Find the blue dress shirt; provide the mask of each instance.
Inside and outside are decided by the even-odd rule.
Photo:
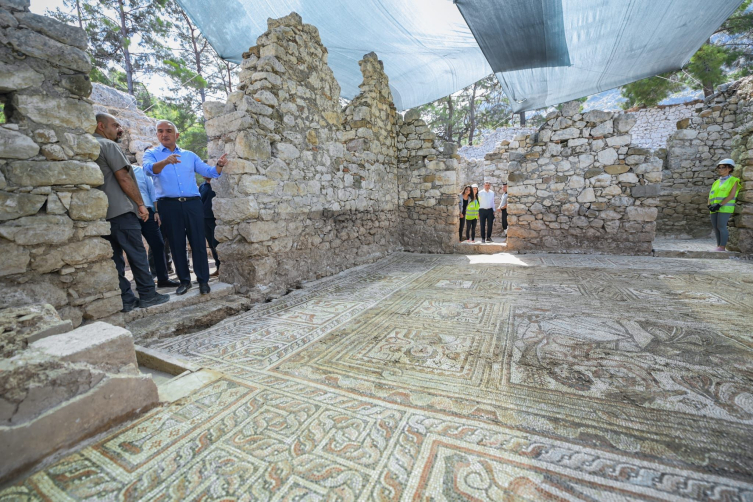
[[[144,205],[154,210],[154,201],[156,198],[154,186],[151,178],[147,177],[142,167],[138,166],[132,166],[133,171],[137,182],[140,193],[144,202]]]
[[[200,196],[194,172],[208,178],[216,178],[220,175],[215,168],[205,164],[195,153],[176,147],[172,152],[164,146],[157,146],[146,151],[143,158],[143,169],[153,179],[157,200],[163,197],[196,197]],[[153,165],[165,159],[173,153],[180,155],[179,163],[166,165],[161,172],[156,175],[153,171]]]

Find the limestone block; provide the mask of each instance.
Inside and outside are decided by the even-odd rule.
[[[591,181],[592,186],[598,188],[603,188],[608,186],[612,183],[612,179],[610,174],[606,173],[601,174],[592,178]]]
[[[577,138],[580,136],[580,130],[576,128],[567,128],[567,129],[556,131],[552,134],[551,140],[556,141],[567,140]]]
[[[51,161],[16,161],[2,167],[3,171],[8,183],[17,186],[39,186],[84,184],[92,186],[98,186],[104,183],[103,175],[97,164],[92,162],[66,161],[59,162]]]
[[[61,248],[61,255],[63,260],[66,264],[74,266],[109,259],[112,255],[112,249],[108,241],[97,237],[85,239],[79,242],[71,243]]]
[[[608,134],[612,134],[613,130],[613,121],[608,120],[591,129],[591,136],[595,137],[600,136],[604,136]]]
[[[654,157],[647,162],[637,165],[633,166],[633,171],[637,174],[645,174],[651,172],[660,172],[663,167],[663,163],[661,159]]]
[[[403,118],[406,123],[411,122],[412,122],[421,118],[421,113],[419,109],[415,108],[414,109],[408,110],[405,114]]]
[[[300,156],[300,152],[298,148],[291,144],[287,143],[275,143],[275,156],[280,159],[284,161],[288,161],[296,159]]]
[[[36,214],[48,198],[43,195],[37,195],[25,193],[20,193],[0,192],[0,221],[10,220],[22,217]]]
[[[249,131],[241,131],[236,138],[235,145],[236,154],[243,159],[256,160],[262,160],[271,158],[271,146],[269,141],[265,138],[259,136]]]
[[[63,334],[45,337],[31,344],[30,348],[60,360],[74,363],[83,362],[107,371],[134,370],[138,367],[132,335],[128,330],[102,322],[95,322]]]
[[[9,30],[6,34],[7,43],[17,51],[32,57],[48,61],[53,64],[87,74],[91,69],[91,62],[88,55],[82,50],[56,41],[35,31],[34,30]]]
[[[105,193],[100,190],[95,189],[73,192],[69,207],[69,217],[74,220],[89,221],[104,219],[107,213],[108,205],[108,199]]]
[[[233,199],[217,198],[213,199],[213,210],[216,218],[226,224],[239,223],[246,220],[257,218],[259,214],[259,207],[257,201],[250,197],[245,198],[237,198]]]
[[[636,206],[627,207],[626,214],[629,220],[636,221],[644,221],[648,222],[655,221],[658,214],[658,208],[654,207]]]
[[[612,118],[612,112],[606,112],[598,110],[593,110],[586,112],[583,116],[583,120],[588,122],[599,123],[606,121]]]
[[[601,191],[601,196],[614,196],[619,195],[623,192],[622,191],[620,187],[616,185],[610,185],[605,188]]]
[[[117,271],[112,260],[106,260],[93,263],[87,267],[78,269],[75,273],[70,276],[74,279],[69,288],[82,298],[88,297],[114,289],[118,281]]]
[[[618,153],[612,148],[608,148],[597,153],[597,157],[600,162],[605,165],[614,165],[618,158]]]
[[[593,188],[589,187],[585,189],[578,195],[577,200],[580,203],[594,202],[596,200]]]
[[[661,195],[661,185],[657,184],[650,184],[646,185],[639,185],[631,188],[631,193],[633,197],[651,197]]]
[[[562,105],[561,110],[562,116],[567,117],[572,117],[580,111],[581,103],[575,100],[567,102]]]
[[[86,51],[88,40],[85,31],[81,29],[61,22],[49,17],[35,14],[28,12],[22,12],[15,15],[21,25],[41,33],[63,44],[70,45]]]
[[[620,174],[618,177],[618,181],[621,183],[633,183],[637,184],[638,182],[638,178],[636,174],[635,173],[625,172],[627,173]]]
[[[211,120],[224,114],[225,104],[220,102],[214,101],[205,101],[203,105],[204,116],[207,121]]]
[[[14,95],[13,104],[19,112],[28,117],[35,122],[42,124],[75,129],[81,129],[89,133],[93,133],[96,127],[95,115],[92,106],[84,101],[71,98],[60,98],[43,95]]]
[[[30,138],[24,134],[19,133],[8,129],[4,127],[0,127],[0,158],[11,159],[27,159],[38,154],[40,149],[38,145]]]
[[[614,127],[614,131],[619,134],[624,134],[629,132],[635,125],[637,121],[637,117],[633,114],[626,113],[624,114],[618,114],[615,118],[613,122]]]
[[[62,320],[53,306],[48,304],[36,304],[9,308],[0,311],[0,326],[2,332],[0,336],[0,358],[9,358],[26,349],[28,344],[46,337],[67,332],[72,329],[72,323],[67,320]]]
[[[606,142],[609,147],[617,147],[624,146],[630,144],[632,140],[632,136],[628,133],[627,135],[613,136],[606,138]]]
[[[609,165],[604,168],[605,172],[611,175],[615,175],[625,173],[630,170],[630,166],[618,164],[616,165]]]
[[[274,179],[269,179],[268,177],[259,175],[245,175],[240,177],[238,184],[238,189],[240,193],[251,195],[262,193],[271,194],[274,192],[281,183]],[[213,199],[216,205],[217,199]]]
[[[536,191],[535,187],[531,185],[513,185],[508,187],[508,192],[509,196],[522,196],[535,195]]]
[[[30,254],[28,249],[8,242],[0,242],[0,255],[3,259],[0,259],[0,277],[15,274],[24,273],[27,269],[30,259]]]
[[[0,236],[22,245],[53,244],[60,244],[68,242],[73,234],[73,221],[65,215],[37,215],[35,216],[28,216],[8,221],[4,225],[0,226]]]
[[[254,221],[250,222],[242,223],[238,228],[240,234],[249,242],[263,242],[281,237],[287,233],[284,224],[274,221]]]
[[[89,159],[94,160],[98,158],[100,151],[100,146],[98,141],[92,136],[88,134],[79,135],[66,132],[64,135],[65,142],[76,155],[80,155]]]
[[[0,63],[0,92],[5,92],[14,91],[31,87],[34,88],[41,86],[44,79],[43,75],[26,66],[13,66]]]
[[[691,140],[696,138],[698,134],[698,131],[694,129],[680,129],[676,131],[673,137],[676,139],[685,140]]]
[[[229,159],[226,165],[223,169],[223,175],[248,174],[254,174],[258,173],[257,166],[252,162],[241,159],[235,158],[233,159]]]
[[[67,303],[67,295],[65,291],[54,285],[43,280],[32,282],[28,282],[21,284],[0,288],[0,308],[5,308],[15,306],[21,306],[36,303],[47,303],[57,307],[61,307]]]

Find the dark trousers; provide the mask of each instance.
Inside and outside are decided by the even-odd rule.
[[[181,283],[190,283],[191,280],[186,251],[186,238],[188,238],[192,252],[193,269],[199,283],[207,283],[209,279],[209,270],[204,229],[204,216],[203,207],[199,198],[182,202],[175,200],[159,199],[159,212],[163,226],[167,235],[173,260],[178,278]]]
[[[503,230],[506,230],[508,227],[508,220],[507,222],[508,214],[507,209],[502,209],[501,212],[501,217]]]
[[[148,208],[149,214],[149,218],[146,222],[139,220],[141,225],[141,233],[149,247],[149,260],[150,270],[155,274],[160,282],[169,280],[165,255],[164,242],[160,228],[155,219],[155,214],[152,209]]]
[[[494,209],[480,209],[479,211],[480,231],[482,240],[489,238],[491,238],[494,216]]]
[[[460,218],[459,227],[459,241],[462,241],[463,239],[463,231],[465,224],[466,221],[465,218]]]
[[[218,242],[214,237],[214,233],[216,226],[216,218],[210,218],[204,217],[204,227],[206,239],[211,251],[214,260],[218,270],[221,263],[218,256],[217,250]]]
[[[164,247],[164,258],[168,272],[169,274],[172,268],[172,262],[169,245],[165,231],[162,225],[159,227],[162,238]],[[157,275],[155,266],[154,261],[154,255],[151,249],[148,250],[149,265],[153,275]]]
[[[156,291],[149,268],[146,251],[143,244],[139,220],[134,213],[129,212],[109,220],[111,228],[111,235],[105,237],[111,244],[113,251],[113,258],[118,274],[122,300],[124,305],[136,303],[136,298],[131,288],[130,282],[125,276],[125,262],[122,255],[125,253],[136,283],[140,299],[147,300],[154,296]]]
[[[466,220],[466,240],[469,240],[469,234],[470,236],[470,240],[475,240],[475,235],[476,227],[478,219],[473,219],[471,220]]]

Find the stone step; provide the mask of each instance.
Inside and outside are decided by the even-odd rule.
[[[689,250],[663,249],[653,249],[653,256],[664,258],[680,258],[703,259],[737,259],[742,258],[745,256],[738,252],[724,251],[724,252]]]
[[[206,300],[190,303],[177,309],[156,312],[152,315],[138,318],[125,323],[125,327],[131,332],[136,343],[143,344],[150,341],[196,332],[210,327],[229,317],[248,310],[255,302],[251,298],[233,294],[225,294],[217,298],[208,298],[210,295],[205,295]]]
[[[180,296],[175,294],[176,288],[160,288],[159,292],[163,294],[169,294],[171,300],[166,303],[154,306],[144,309],[139,308],[135,309],[130,312],[123,314],[123,320],[127,324],[139,319],[180,309],[184,307],[208,302],[212,300],[219,299],[234,294],[235,290],[233,285],[211,279],[209,283],[211,291],[206,295],[201,295],[199,291],[198,285],[194,284],[192,288],[186,293]]]
[[[476,242],[472,243],[464,242],[456,243],[454,246],[454,254],[494,254],[507,252],[507,245],[505,240],[501,238],[496,238],[494,242],[488,243],[484,243]]]

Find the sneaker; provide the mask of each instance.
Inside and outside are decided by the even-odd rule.
[[[140,308],[146,308],[168,302],[171,296],[164,294],[157,293],[150,298],[146,300],[140,299],[139,303]]]
[[[137,298],[135,301],[128,303],[123,303],[123,307],[120,312],[126,313],[131,311],[140,306],[140,302]]]
[[[483,239],[482,238],[481,243],[486,243],[486,241],[487,240]]]
[[[487,241],[489,243],[494,242],[491,238],[488,238]]]

